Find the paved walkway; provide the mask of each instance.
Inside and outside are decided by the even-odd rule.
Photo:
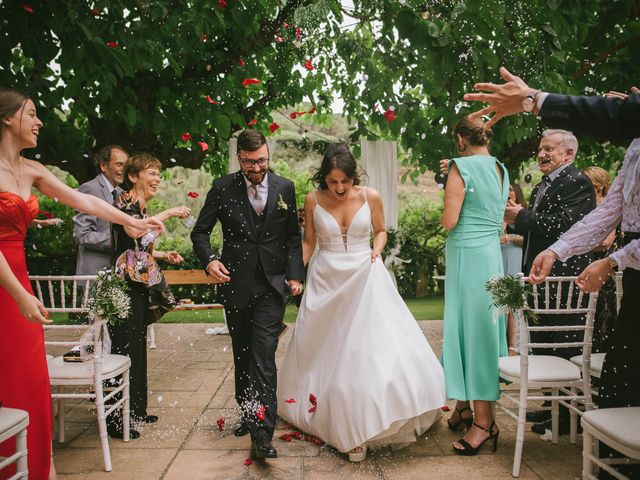
[[[286,431],[279,427],[274,442],[281,458],[245,466],[244,461],[249,455],[249,437],[235,438],[231,430],[239,414],[233,396],[233,375],[231,346],[229,336],[208,336],[203,333],[209,325],[195,324],[161,324],[156,327],[158,349],[149,351],[150,413],[160,415],[159,423],[141,427],[141,438],[127,443],[117,440],[110,440],[113,465],[112,473],[104,473],[98,431],[94,413],[82,404],[68,407],[65,444],[54,443],[54,459],[61,479],[214,479],[341,479],[348,480],[381,479],[510,479],[515,439],[515,422],[500,415],[497,420],[501,430],[498,452],[492,455],[487,447],[478,457],[465,458],[454,455],[450,444],[460,436],[448,431],[443,417],[415,444],[396,452],[386,449],[374,451],[362,464],[352,464],[330,447],[297,440],[287,443],[276,438]],[[525,441],[521,479],[573,480],[579,477],[581,464],[581,435],[577,445],[568,444],[568,437],[562,437],[558,445],[550,444],[528,431]],[[426,321],[419,324],[438,355],[441,349],[442,321]],[[278,359],[281,360],[293,330],[291,325],[278,350]],[[220,433],[215,422],[221,417],[226,419],[227,428]]]

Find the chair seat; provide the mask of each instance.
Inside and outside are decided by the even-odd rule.
[[[581,380],[581,373],[579,368],[568,360],[559,357],[542,355],[528,355],[528,380],[533,383],[538,382],[569,382]],[[520,356],[508,356],[499,358],[499,371],[501,376],[507,376],[513,378],[520,378]]]
[[[29,417],[26,411],[17,409],[2,407],[0,410],[0,442],[1,442],[15,435],[29,425]]]
[[[591,362],[590,369],[592,376],[599,378],[601,374],[605,355],[605,353],[595,353],[591,355]],[[570,361],[576,365],[581,368],[582,366],[582,355],[571,357]]]
[[[582,423],[583,427],[591,432],[594,436],[598,437],[597,432],[602,432],[602,433],[621,445],[636,453],[634,459],[640,459],[640,407],[625,407],[623,408],[604,408],[585,412],[582,418]]]
[[[62,356],[58,356],[48,361],[48,365],[49,375],[52,383],[56,380],[68,380],[85,379],[91,383],[93,380],[93,362],[64,362]],[[110,378],[129,368],[131,362],[128,356],[113,354],[105,356],[102,360],[102,379]]]

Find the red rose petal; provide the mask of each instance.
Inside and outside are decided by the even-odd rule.
[[[195,142],[200,146],[202,152],[203,152],[207,151],[209,147],[207,143],[200,141],[199,142]]]
[[[441,407],[441,411],[445,412],[449,412],[450,410],[450,408],[446,405],[445,405]]]
[[[297,431],[294,431],[290,433],[292,436],[299,440],[302,439],[302,436],[301,432]]]
[[[191,139],[191,136],[189,132],[186,132],[181,135],[181,137],[182,141],[186,141],[185,142]]]
[[[207,35],[206,33],[202,35],[199,39],[199,43],[203,43],[207,38],[208,37],[208,33]]]
[[[27,4],[22,4],[22,7],[27,13],[32,14],[33,14],[33,7]]]
[[[286,442],[291,442],[292,440],[292,435],[287,433],[283,434],[278,438]]]
[[[310,114],[312,114],[316,112],[316,107],[314,106],[313,105],[307,113]]]
[[[295,36],[297,41],[300,41],[301,39],[301,27],[296,27],[295,32]]]
[[[265,407],[261,405],[256,413],[256,416],[259,420],[263,421],[265,420],[265,416],[264,411],[265,413]]]
[[[249,126],[255,126],[257,123],[257,119],[254,119],[250,121],[246,124]]]
[[[313,406],[307,411],[310,413],[315,413],[315,412],[317,408],[317,406]]]
[[[115,48],[119,46],[119,43],[115,41],[111,41],[109,42],[105,42],[105,45],[110,48]]]
[[[207,102],[211,104],[217,104],[217,102],[216,102],[208,95],[207,95],[204,97]]]
[[[251,458],[246,458],[243,463],[245,464],[243,465],[249,466],[253,464],[253,462]]]
[[[270,131],[273,133],[280,128],[280,126],[277,122],[273,121],[269,126]]]
[[[226,0],[218,0],[218,5],[219,7],[224,8],[228,6]]]
[[[225,419],[221,417],[221,418],[218,419],[216,423],[217,423],[218,429],[219,431],[223,431],[225,426]],[[190,194],[195,192],[189,192],[189,196],[191,196]],[[197,198],[197,195],[196,197],[193,198]]]
[[[200,195],[196,192],[191,191],[187,193],[187,197],[188,196],[191,198],[197,199],[199,196]]]
[[[317,399],[315,395],[314,394],[310,394],[309,397],[309,401],[312,405],[316,406],[317,404]]]
[[[260,84],[261,82],[259,79],[255,78],[246,78],[242,81],[242,85],[245,87],[252,84]]]
[[[90,13],[94,15],[95,16],[99,16],[101,14],[100,10],[96,9],[90,9]]]
[[[245,63],[242,58],[239,58],[238,60],[238,64],[239,66],[244,67],[245,65]]]
[[[282,43],[284,42],[284,38],[281,36],[276,36],[275,38],[277,43]]]
[[[283,28],[288,29],[289,29],[289,24],[286,22],[283,23]]]
[[[42,215],[47,219],[52,219],[56,217],[48,211],[45,211],[39,210],[38,214],[41,215]]]
[[[313,65],[310,59],[307,59],[305,63],[304,62],[304,66],[307,70],[311,71],[314,70],[315,67]]]
[[[296,401],[294,398],[290,398],[286,400],[285,399],[286,403],[292,404],[297,402]]]

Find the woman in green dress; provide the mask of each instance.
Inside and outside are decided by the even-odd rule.
[[[485,288],[485,284],[490,278],[503,274],[503,267],[499,239],[505,207],[509,191],[508,173],[503,165],[489,154],[488,146],[492,131],[485,128],[481,120],[472,120],[464,116],[453,129],[460,157],[449,161],[449,174],[445,191],[444,208],[441,225],[450,231],[446,246],[444,334],[441,360],[444,368],[447,397],[457,400],[455,411],[447,423],[453,431],[466,425],[467,431],[464,437],[453,444],[454,452],[463,455],[475,455],[486,440],[492,440],[494,452],[499,432],[492,415],[491,403],[499,398],[498,358],[507,354],[505,327]],[[470,401],[474,403],[472,413]]]

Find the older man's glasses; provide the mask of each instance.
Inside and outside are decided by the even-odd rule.
[[[258,165],[261,167],[263,167],[267,165],[269,160],[268,158],[260,158],[256,160],[243,158],[244,157],[239,157],[240,162],[242,166],[248,168],[252,168],[256,166],[254,165]]]

